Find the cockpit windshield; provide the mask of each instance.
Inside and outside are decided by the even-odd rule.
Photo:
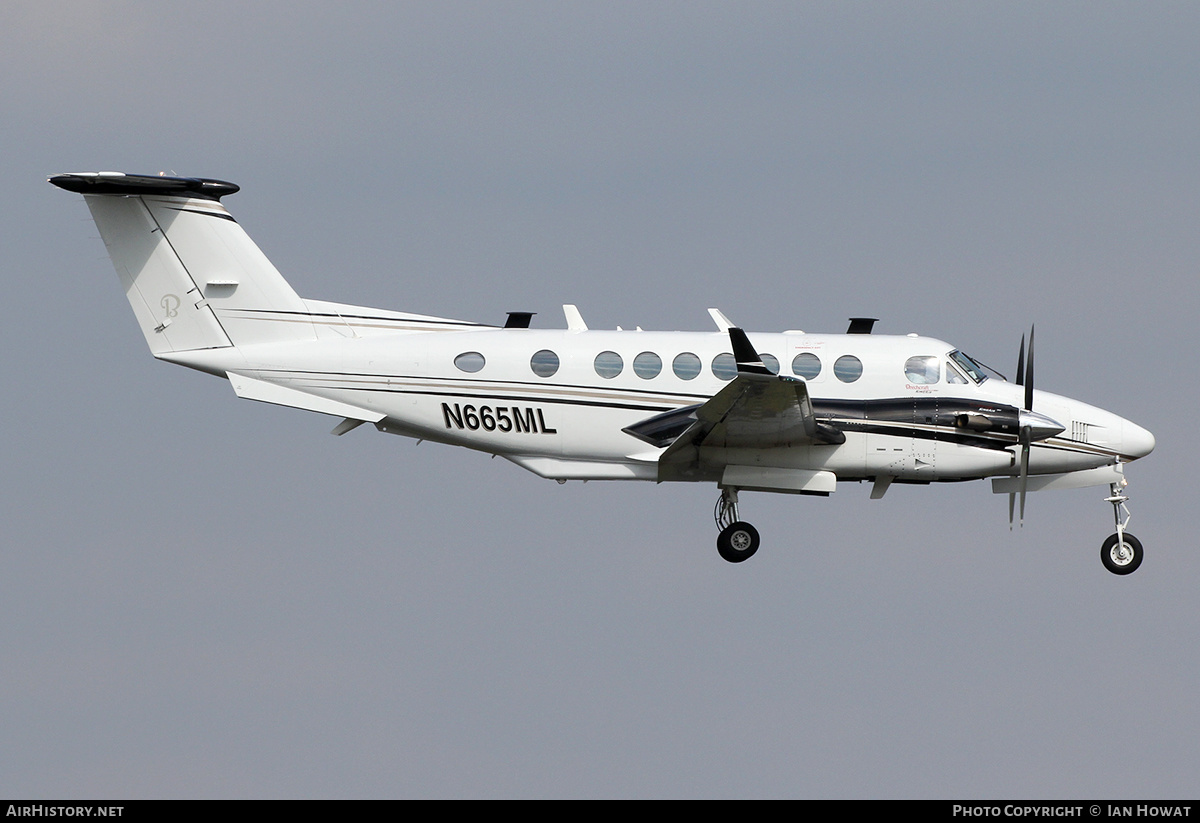
[[[977,384],[981,384],[991,376],[995,376],[1003,380],[1008,381],[1004,375],[972,358],[959,350],[948,353],[948,358],[956,364]]]

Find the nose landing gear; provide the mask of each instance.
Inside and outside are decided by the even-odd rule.
[[[1119,575],[1128,575],[1135,571],[1140,565],[1143,559],[1143,548],[1139,540],[1125,530],[1131,516],[1126,504],[1129,499],[1122,491],[1127,481],[1123,479],[1118,483],[1110,484],[1110,496],[1104,499],[1113,505],[1115,522],[1117,531],[1106,539],[1102,545],[1100,554],[1102,563],[1109,572]]]
[[[758,550],[760,539],[758,532],[751,524],[738,520],[737,489],[732,487],[723,487],[714,511],[714,517],[717,527],[721,530],[717,540],[718,552],[723,559],[732,563],[739,563],[748,559]]]

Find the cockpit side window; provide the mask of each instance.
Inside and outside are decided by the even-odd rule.
[[[937,383],[939,379],[940,365],[939,358],[935,356],[915,356],[909,358],[905,364],[905,375],[910,383],[924,385]]]
[[[956,350],[949,353],[948,357],[964,371],[977,384],[981,383],[989,377],[983,366],[961,351]]]
[[[967,380],[954,366],[947,362],[946,367],[946,381],[950,384],[967,384]]]

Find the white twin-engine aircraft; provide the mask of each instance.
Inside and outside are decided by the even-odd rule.
[[[740,490],[829,495],[838,481],[871,481],[871,499],[881,499],[891,484],[992,478],[993,492],[1009,495],[1009,521],[1018,498],[1023,523],[1026,491],[1108,485],[1117,531],[1102,543],[1101,558],[1109,572],[1131,574],[1142,562],[1143,548],[1129,531],[1123,465],[1153,451],[1152,433],[1106,410],[1033,388],[1033,332],[1021,346],[1014,383],[949,344],[929,337],[873,335],[873,319],[853,318],[846,334],[746,333],[712,308],[716,332],[590,331],[575,306],[565,306],[566,330],[531,330],[529,312],[511,313],[503,327],[300,298],[219,201],[239,188],[221,180],[87,172],[52,176],[49,183],[84,195],[154,357],[229,379],[237,396],[341,417],[332,433],[340,435],[367,421],[382,432],[462,446],[505,458],[542,477],[558,480],[692,481],[717,484],[718,551],[726,561],[742,562],[758,550],[759,533],[737,515]]]

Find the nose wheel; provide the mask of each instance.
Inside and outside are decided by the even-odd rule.
[[[1109,572],[1119,575],[1127,575],[1132,573],[1140,566],[1144,554],[1142,545],[1136,537],[1125,531],[1131,516],[1126,504],[1130,498],[1122,492],[1126,482],[1123,478],[1120,483],[1113,483],[1110,487],[1110,496],[1104,500],[1113,505],[1115,522],[1117,531],[1106,539],[1102,545],[1100,554],[1102,563]]]
[[[737,488],[726,487],[721,489],[721,494],[714,511],[714,518],[720,531],[717,541],[718,552],[723,559],[732,563],[740,563],[750,558],[759,549],[760,539],[758,531],[750,524],[739,519],[737,503]]]

